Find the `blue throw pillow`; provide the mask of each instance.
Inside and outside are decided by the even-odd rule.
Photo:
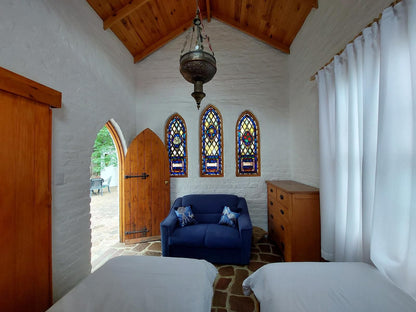
[[[187,207],[178,207],[175,209],[175,213],[181,227],[198,223],[196,219],[195,218],[190,206],[185,206]]]
[[[222,215],[220,219],[219,224],[227,225],[232,227],[236,227],[237,224],[237,220],[240,215],[239,213],[234,212],[233,213],[229,207],[225,206],[223,210]]]

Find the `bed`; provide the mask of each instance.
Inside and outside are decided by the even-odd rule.
[[[296,263],[275,263],[266,265],[261,268],[244,280],[243,285],[244,294],[248,295],[253,291],[260,304],[261,312],[279,312],[283,311],[310,312],[334,311],[341,312],[370,312],[374,311],[381,312],[393,311],[410,312],[416,312],[416,301],[410,296],[397,287],[385,277],[373,266],[363,263],[330,263],[298,262]]]
[[[180,258],[171,258],[144,256],[121,256],[109,260],[101,267],[82,281],[73,289],[53,305],[48,311],[57,311],[62,312],[75,311],[91,312],[89,311],[112,312],[137,311],[152,312],[169,311],[173,312],[180,311],[193,311],[210,312],[213,293],[213,283],[218,272],[214,266],[205,260],[200,260]]]

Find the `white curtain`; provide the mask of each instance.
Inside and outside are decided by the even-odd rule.
[[[372,263],[390,279],[416,299],[416,0],[404,0],[398,4],[385,10],[380,21],[371,25],[329,65],[318,72],[319,92],[321,195],[322,256],[329,261],[361,261]]]

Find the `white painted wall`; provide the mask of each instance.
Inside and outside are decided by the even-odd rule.
[[[201,111],[197,110],[194,99],[190,95],[193,91],[193,86],[182,77],[179,71],[179,57],[186,35],[182,35],[143,60],[136,66],[137,72],[136,86],[137,90],[137,133],[149,127],[164,141],[164,129],[166,120],[175,112],[180,114],[186,122],[188,134],[188,153],[189,173],[188,178],[171,178],[171,202],[180,196],[192,193],[224,193],[235,194],[246,198],[254,225],[267,229],[267,219],[266,215],[267,205],[265,180],[290,178],[289,165],[288,82],[288,56],[277,50],[214,19],[209,23],[205,23],[206,32],[210,36],[217,61],[217,73],[211,81],[204,85],[206,95],[201,104]],[[217,107],[223,118],[224,150],[224,178],[199,178],[199,127],[200,113],[209,103]],[[238,116],[246,109],[252,111],[259,120],[261,144],[261,177],[235,177],[235,127]]]
[[[292,179],[319,187],[319,159],[318,96],[317,81],[311,82],[310,77],[324,65],[365,27],[393,1],[389,0],[318,0],[319,8],[312,11],[292,44],[289,60],[290,86],[289,96],[290,100],[290,130],[292,143],[289,157],[291,161],[291,175]]]
[[[134,75],[131,56],[112,33],[103,31],[102,22],[86,1],[72,0],[59,1],[51,0],[2,0],[0,8],[0,66],[39,82],[62,92],[62,108],[53,110],[52,177],[52,199],[53,281],[54,299],[59,298],[90,272],[90,252],[91,242],[89,201],[89,170],[92,147],[98,131],[111,118],[118,122],[128,142],[135,136],[134,103]]]
[[[110,187],[117,186],[119,185],[119,167],[117,166],[108,166],[110,167],[105,167],[101,172],[100,177],[104,179],[104,183],[102,184],[107,184],[108,182],[108,180],[111,176]]]

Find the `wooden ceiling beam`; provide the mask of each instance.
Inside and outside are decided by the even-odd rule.
[[[109,28],[115,23],[129,15],[134,11],[136,10],[151,0],[132,0],[126,5],[118,10],[109,17],[104,20],[103,25],[104,30],[108,29]]]
[[[192,20],[188,21],[165,36],[161,38],[161,39],[149,46],[141,52],[135,55],[134,58],[134,63],[137,63],[156,50],[160,48],[171,40],[185,31],[190,28],[193,22],[193,17]],[[178,58],[179,56],[179,50],[178,52]]]
[[[213,12],[213,17],[227,24],[236,28],[241,31],[262,41],[280,50],[285,53],[290,53],[290,47],[287,45],[272,39],[269,36],[252,32],[249,27],[243,25],[230,18],[216,14],[217,13]]]

